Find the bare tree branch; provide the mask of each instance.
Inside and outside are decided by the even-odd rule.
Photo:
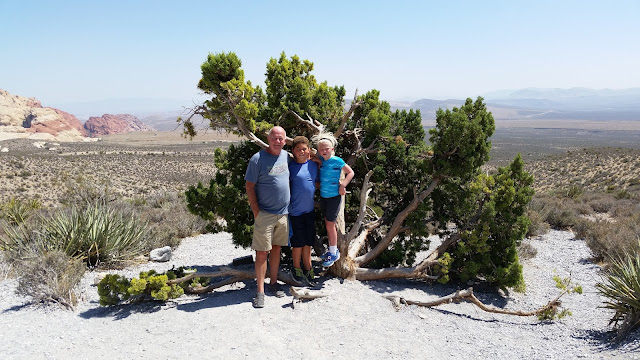
[[[459,302],[463,300],[469,301],[484,311],[492,313],[520,316],[532,316],[541,314],[550,309],[557,308],[561,305],[559,298],[565,293],[563,293],[540,308],[532,311],[520,311],[508,310],[486,305],[483,303],[474,295],[472,286],[465,290],[459,290],[452,294],[430,301],[425,302],[409,300],[396,296],[386,296],[386,298],[392,301],[396,310],[400,310],[401,304],[408,305],[415,305],[423,307],[431,307],[454,302]]]
[[[403,224],[405,220],[418,206],[434,190],[441,181],[441,177],[436,177],[425,190],[415,196],[411,203],[396,216],[391,227],[388,231],[384,239],[377,244],[376,247],[364,255],[358,257],[354,260],[357,265],[361,266],[366,264],[374,259],[387,248],[393,239],[401,232],[404,227]]]
[[[439,277],[429,275],[416,271],[416,268],[396,267],[380,269],[359,268],[356,269],[356,279],[361,281],[374,280],[379,280],[395,278],[435,280]]]
[[[354,96],[354,98],[351,104],[350,108],[343,116],[341,120],[341,122],[337,130],[333,135],[337,138],[341,135],[343,131],[347,121],[351,116],[357,107],[358,107],[362,104],[362,100],[357,100],[357,94],[358,90],[356,89]]]
[[[291,110],[288,110],[290,111],[286,112],[291,114],[300,122],[311,128],[314,132],[315,134],[319,134],[320,133],[324,130],[325,126],[314,120],[307,114],[309,118],[309,120],[305,119],[298,115],[295,111]]]

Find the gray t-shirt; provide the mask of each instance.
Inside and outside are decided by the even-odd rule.
[[[273,155],[264,149],[253,155],[249,162],[244,180],[254,183],[259,207],[262,210],[272,214],[288,214],[288,208],[290,199],[289,171],[288,166],[289,156],[287,152],[282,150],[278,156]]]

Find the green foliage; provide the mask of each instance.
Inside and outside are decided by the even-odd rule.
[[[99,301],[101,306],[108,306],[115,305],[123,301],[127,301],[131,296],[128,291],[131,282],[125,277],[115,274],[108,274],[98,283],[98,293],[100,297]]]
[[[522,267],[519,263],[517,248],[528,229],[529,221],[526,215],[527,206],[533,194],[532,184],[534,178],[524,171],[524,164],[519,154],[510,165],[499,169],[496,175],[479,174],[473,182],[462,184],[458,182],[445,184],[444,193],[438,192],[437,203],[441,208],[443,213],[450,213],[450,219],[455,221],[460,231],[461,238],[450,256],[454,259],[450,264],[449,274],[462,282],[481,277],[490,283],[502,287],[514,287],[523,285]]]
[[[364,251],[372,249],[384,239],[384,233],[411,206],[411,210],[402,223],[402,231],[378,257],[366,265],[374,267],[413,264],[416,253],[428,245],[425,239],[434,231],[446,236],[451,231],[446,225],[453,223],[464,235],[461,244],[450,253],[451,261],[442,261],[441,271],[444,279],[451,275],[455,278],[483,277],[502,286],[514,286],[522,282],[521,268],[518,262],[516,246],[527,230],[528,223],[525,208],[532,195],[532,179],[523,169],[522,159],[518,156],[511,165],[494,176],[481,176],[480,167],[488,160],[491,147],[490,139],[495,129],[494,120],[481,97],[467,100],[460,108],[436,112],[436,127],[429,131],[429,144],[425,143],[425,133],[419,111],[392,111],[388,102],[381,100],[379,91],[372,90],[355,98],[359,105],[344,124],[344,130],[339,136],[335,154],[346,160],[356,173],[345,199],[345,222],[348,228],[357,218],[362,185],[366,174],[371,170],[374,187],[368,199],[368,208],[374,210],[379,218],[379,231],[373,231],[368,235]],[[212,127],[236,130],[244,127],[263,140],[265,131],[274,125],[283,126],[290,138],[299,135],[311,136],[314,130],[307,124],[298,120],[293,113],[319,121],[330,131],[336,131],[344,116],[344,87],[318,83],[313,74],[313,63],[295,56],[288,58],[284,53],[267,63],[265,92],[245,81],[240,61],[234,53],[210,54],[203,66],[199,88],[212,97],[203,104]],[[190,187],[186,194],[189,211],[209,221],[209,231],[229,231],[237,245],[248,246],[251,242],[253,218],[246,198],[244,176],[248,160],[259,149],[250,142],[214,154],[218,172],[208,185],[200,184]],[[421,193],[432,194],[414,205],[415,195]],[[318,234],[325,227],[318,221]],[[184,130],[190,131],[187,123]]]
[[[557,298],[553,301],[542,311],[538,313],[538,319],[542,321],[561,319],[567,316],[572,316],[572,312],[568,309],[561,306],[559,299],[566,294],[582,294],[583,290],[581,285],[574,283],[570,277],[561,278],[560,276],[554,275],[553,279],[556,283],[556,287],[561,291]]]
[[[122,302],[136,302],[154,300],[164,301],[177,298],[183,295],[185,289],[189,286],[204,286],[208,283],[208,279],[196,277],[190,283],[170,284],[166,283],[170,280],[183,277],[189,272],[193,272],[193,270],[181,267],[174,270],[170,270],[163,274],[159,274],[154,270],[144,271],[139,274],[139,278],[134,278],[130,280],[122,276],[114,274],[108,275],[99,282],[98,287],[98,291],[100,298],[100,305],[105,306],[109,306],[118,304]]]
[[[640,252],[636,252],[632,253],[628,252],[622,256],[613,261],[600,282],[595,285],[598,290],[606,299],[604,307],[614,310],[614,314],[609,323],[614,325],[617,329],[618,333],[616,340],[621,340],[632,330],[640,326]]]

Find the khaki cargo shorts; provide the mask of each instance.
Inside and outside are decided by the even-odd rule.
[[[258,251],[270,251],[273,245],[288,246],[289,240],[288,215],[279,215],[273,214],[260,210],[256,219],[255,219],[252,245],[252,249]]]

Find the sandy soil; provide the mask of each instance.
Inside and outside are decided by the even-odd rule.
[[[255,359],[307,358],[364,359],[488,358],[503,359],[640,358],[640,331],[634,333],[627,343],[611,347],[607,341],[611,335],[607,326],[610,313],[601,307],[602,299],[594,288],[600,268],[589,261],[589,252],[583,241],[575,240],[570,232],[553,231],[543,237],[529,241],[539,251],[537,256],[523,262],[528,291],[504,296],[491,289],[476,288],[476,294],[484,303],[516,310],[530,310],[543,304],[558,293],[552,275],[570,276],[584,288],[584,294],[566,296],[563,303],[574,315],[556,322],[541,322],[534,318],[485,313],[469,303],[449,304],[434,308],[405,307],[396,312],[384,295],[394,294],[415,300],[431,300],[457,290],[455,286],[408,281],[354,282],[325,277],[320,278],[320,288],[328,297],[292,305],[292,297],[279,298],[267,297],[265,309],[254,309],[250,302],[256,291],[255,282],[237,283],[203,296],[184,296],[171,302],[100,307],[93,279],[99,274],[87,273],[79,289],[82,301],[74,312],[48,307],[29,306],[24,299],[14,294],[15,280],[0,281],[0,327],[3,331],[0,352],[1,359],[155,359],[200,358]],[[173,266],[188,265],[206,271],[231,262],[233,258],[251,254],[250,250],[234,248],[227,233],[186,238],[169,263],[151,263],[118,272],[131,277],[144,269],[165,270]]]

